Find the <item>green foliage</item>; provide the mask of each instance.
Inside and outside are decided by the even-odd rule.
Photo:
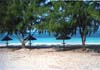
[[[13,34],[13,33],[17,35],[18,39],[21,39],[19,40],[23,43],[21,44],[25,43],[25,40],[24,40],[26,32],[28,31],[26,30],[30,30],[30,31],[35,28],[32,27],[34,26],[33,22],[36,21],[37,15],[40,14],[46,10],[42,8],[44,7],[41,8],[39,5],[39,3],[42,1],[38,0],[2,0],[4,1],[0,2],[0,7],[1,5],[0,10],[1,10],[0,13],[0,21],[1,19],[0,24],[0,32],[7,32],[11,34]],[[2,27],[4,28],[1,28]],[[18,35],[19,34],[21,35]]]
[[[69,17],[71,19],[69,16],[70,15],[68,10],[65,10],[67,6],[67,9],[69,9],[70,5],[65,3],[64,1],[58,2],[60,1],[51,1],[51,3],[50,1],[51,5],[47,7],[50,9],[47,10],[48,14],[48,15],[49,16],[45,17],[45,21],[43,21],[39,24],[37,26],[38,29],[43,32],[43,31],[48,30],[46,31],[51,32],[55,34],[55,36],[57,36],[61,34],[66,35],[72,34],[70,33],[74,30],[70,30],[68,29],[72,27],[71,24],[71,20],[67,22],[65,21],[65,17]]]
[[[86,40],[86,36],[97,31],[99,27],[100,15],[99,17],[100,11],[100,10],[96,10],[97,1],[92,3],[87,1],[83,2],[85,1],[51,1],[47,4],[40,6],[40,3],[44,3],[46,1],[42,0],[2,0],[0,3],[0,32],[4,32],[15,33],[20,32],[23,37],[25,33],[29,30],[36,28],[42,33],[47,32],[45,31],[51,32],[55,34],[55,36],[62,35],[72,35],[76,34],[77,30],[79,30],[80,34],[82,39]],[[40,19],[40,22],[36,22],[37,19]],[[46,14],[47,12],[47,16],[45,16],[42,14]],[[42,16],[42,18],[37,17],[39,16]],[[37,25],[34,25],[35,24]]]
[[[84,41],[86,40],[86,36],[89,35],[89,36],[93,33],[97,31],[99,27],[99,22],[98,24],[97,20],[100,20],[99,11],[95,9],[97,8],[93,7],[96,6],[95,2],[91,1],[92,2],[84,1],[52,1],[50,2],[51,4],[52,5],[48,7],[51,8],[47,11],[49,11],[49,16],[48,16],[45,18],[46,20],[42,22],[42,23],[37,26],[39,26],[39,30],[42,30],[43,33],[43,30],[49,30],[47,31],[51,32],[55,34],[55,36],[62,35],[71,35],[76,34],[77,30],[79,31],[83,42]],[[66,16],[68,19],[68,21],[65,20]],[[52,8],[54,9],[51,9]]]
[[[5,22],[4,18],[6,17],[7,13],[6,12],[8,5],[9,1],[7,0],[0,0],[0,33],[3,32]]]

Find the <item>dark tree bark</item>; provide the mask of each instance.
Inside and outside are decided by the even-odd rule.
[[[25,48],[25,41],[23,39],[22,44],[22,48]]]
[[[86,50],[85,46],[86,36],[84,35],[82,35],[82,49],[83,51]]]
[[[82,41],[82,50],[85,51],[87,49],[85,47],[86,35],[84,32],[84,28],[82,29],[80,29],[80,33]]]

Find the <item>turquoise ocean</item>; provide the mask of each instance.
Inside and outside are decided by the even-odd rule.
[[[40,34],[36,33],[33,35],[36,39],[37,37],[37,40],[32,41],[32,44],[37,43],[43,43],[45,44],[52,43],[50,44],[55,43],[62,43],[62,40],[56,40],[56,38],[52,35],[54,34],[48,35],[50,34]],[[92,36],[87,36],[86,43],[99,44],[100,44],[100,31],[99,29],[96,33],[91,35]],[[68,44],[81,44],[81,39],[79,33],[78,33],[75,35],[70,39],[65,41],[67,45]],[[15,35],[11,35],[10,37],[14,40],[9,41],[9,44],[13,43],[16,44],[20,43],[20,42],[16,37]],[[5,44],[5,41],[1,41],[2,39],[5,35],[6,34],[0,34],[0,45],[3,44]]]

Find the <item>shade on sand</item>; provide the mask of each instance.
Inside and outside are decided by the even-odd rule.
[[[65,40],[71,39],[69,36],[65,36],[61,35],[55,39],[59,40],[63,40],[63,45],[65,48]]]
[[[30,34],[25,38],[25,40],[29,40],[30,42],[30,47],[31,45],[31,40],[38,40]]]
[[[2,41],[6,41],[7,46],[8,48],[8,41],[11,40],[12,40],[7,34],[2,40]]]

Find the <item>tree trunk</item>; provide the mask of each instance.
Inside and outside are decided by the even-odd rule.
[[[25,43],[24,36],[24,32],[20,33],[22,34],[22,48],[25,48]]]
[[[82,35],[82,50],[85,51],[86,50],[85,46],[85,42],[86,38],[85,35]]]
[[[25,48],[25,43],[26,42],[22,41],[22,48]]]

